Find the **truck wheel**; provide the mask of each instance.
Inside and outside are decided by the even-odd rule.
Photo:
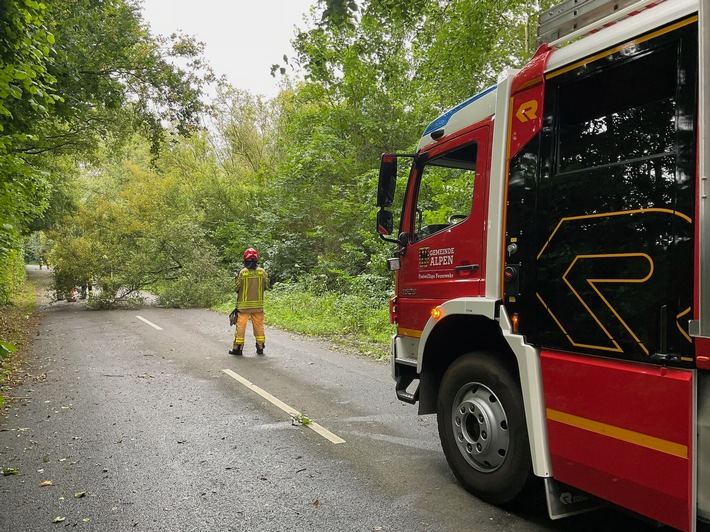
[[[448,369],[443,377],[438,397],[437,412],[439,435],[446,458],[456,477],[468,491],[484,501],[500,505],[513,502],[527,484],[532,474],[531,459],[522,396],[519,385],[502,363],[489,353],[469,353],[456,360]]]

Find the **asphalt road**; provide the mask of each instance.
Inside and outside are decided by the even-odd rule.
[[[443,531],[536,531],[657,530],[650,525],[611,508],[555,522],[548,520],[542,499],[530,499],[522,509],[504,510],[476,500],[458,485],[448,468],[438,441],[435,416],[416,416],[416,407],[397,402],[388,364],[341,352],[331,345],[267,327],[266,355],[257,357],[249,334],[243,358],[227,355],[234,329],[229,327],[226,316],[207,310],[146,308],[138,310],[91,311],[81,303],[56,302],[45,307],[24,384],[13,392],[7,417],[0,419],[0,468],[17,470],[17,474],[0,476],[0,531],[37,531],[66,529],[101,531]],[[308,425],[295,425],[291,414],[296,410],[313,421]]]

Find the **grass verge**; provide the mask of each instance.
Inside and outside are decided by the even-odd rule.
[[[0,341],[16,346],[16,352],[9,354],[6,358],[0,359],[0,406],[4,405],[6,392],[19,382],[21,365],[31,348],[31,339],[38,326],[38,319],[34,312],[36,308],[36,292],[33,284],[26,280],[12,295],[9,304],[0,305]]]
[[[363,355],[376,359],[383,359],[388,356],[390,338],[394,330],[393,326],[389,324],[389,311],[386,303],[379,299],[349,294],[341,294],[333,292],[316,292],[290,286],[282,288],[278,286],[266,293],[265,302],[265,321],[269,325],[293,332],[325,339],[340,346],[354,350]],[[228,313],[232,311],[234,302],[219,305],[216,310]]]

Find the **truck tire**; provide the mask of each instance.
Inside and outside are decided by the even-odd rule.
[[[440,440],[448,463],[456,477],[467,490],[484,501],[498,505],[511,504],[527,485],[532,476],[532,464],[522,396],[519,385],[505,366],[490,353],[469,353],[457,359],[447,370],[442,380],[437,403],[437,417]]]

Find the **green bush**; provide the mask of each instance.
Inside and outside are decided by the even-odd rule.
[[[8,252],[0,261],[0,304],[7,304],[11,300],[12,296],[24,282],[25,276],[25,267],[23,258],[23,254],[21,250],[13,250]]]
[[[298,283],[280,283],[267,293],[265,300],[266,320],[268,324],[303,334],[328,337],[334,340],[349,340],[361,346],[365,344],[366,351],[373,351],[380,357],[386,354],[393,328],[389,322],[388,298],[379,293],[367,293],[367,289],[360,292],[343,293],[332,291],[318,291],[311,287]]]

